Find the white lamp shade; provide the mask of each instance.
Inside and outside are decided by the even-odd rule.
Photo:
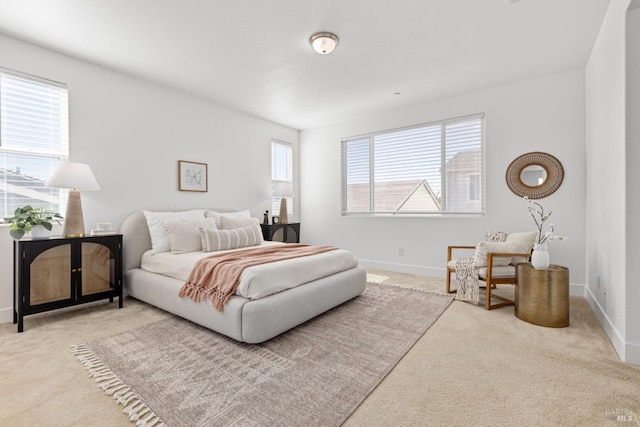
[[[94,191],[101,190],[88,164],[67,162],[63,162],[58,165],[58,167],[46,185],[47,187],[62,188],[69,188],[77,190],[85,190]]]
[[[294,195],[293,190],[292,183],[288,182],[278,182],[275,187],[273,193],[274,196],[279,197],[293,197]]]

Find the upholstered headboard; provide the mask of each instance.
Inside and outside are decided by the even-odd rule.
[[[139,268],[141,265],[141,258],[144,253],[151,249],[151,240],[149,230],[146,219],[142,210],[133,213],[124,220],[119,231],[123,234],[123,273],[134,268]],[[213,208],[209,210],[220,212],[233,212],[238,209],[221,208]],[[187,209],[174,209],[158,210],[154,209],[154,211],[173,212],[183,211]]]

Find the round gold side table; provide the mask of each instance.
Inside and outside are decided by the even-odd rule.
[[[515,308],[515,316],[522,320],[536,325],[550,327],[569,327],[569,269],[562,266],[551,264],[548,269],[540,270],[533,268],[531,263],[521,263],[516,265]]]

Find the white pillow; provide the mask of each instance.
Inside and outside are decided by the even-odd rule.
[[[184,253],[188,252],[201,251],[202,247],[199,229],[202,227],[207,228],[216,229],[214,218],[206,218],[202,220],[190,221],[163,221],[162,225],[166,233],[169,240],[170,249],[172,253]]]
[[[488,242],[482,241],[477,244],[474,260],[474,265],[477,267],[487,267],[487,253],[516,253],[516,242]],[[508,257],[495,257],[493,260],[493,266],[505,266],[511,263],[512,259]]]
[[[216,226],[221,229],[221,217],[224,216],[228,218],[250,218],[251,216],[249,210],[246,210],[234,212],[222,212],[224,213],[209,210],[205,210],[205,217],[210,218],[214,218],[216,222]]]
[[[536,241],[538,234],[535,230],[532,232],[525,232],[511,233],[506,237],[506,242],[516,242],[516,250],[513,252],[520,253],[531,253],[533,245]],[[513,257],[513,263],[525,262],[528,260],[523,257]]]
[[[260,227],[260,221],[256,218],[240,218],[228,217],[223,215],[220,219],[220,225],[219,229],[225,230],[229,230],[243,227],[252,226],[256,226]]]
[[[151,239],[153,253],[166,252],[170,250],[169,240],[165,231],[162,225],[162,222],[176,220],[200,220],[204,219],[204,210],[188,210],[190,211],[174,212],[161,212],[143,211],[147,222]]]
[[[200,228],[202,250],[206,252],[231,249],[247,247],[259,245],[263,242],[262,232],[259,226],[248,226],[231,230],[220,230]]]

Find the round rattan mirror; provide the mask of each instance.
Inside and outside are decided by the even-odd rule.
[[[513,193],[521,197],[527,196],[531,199],[539,199],[548,196],[556,191],[560,186],[564,177],[564,171],[561,163],[557,158],[549,154],[541,152],[531,152],[522,155],[513,160],[507,169],[506,174],[506,181],[508,186]]]

